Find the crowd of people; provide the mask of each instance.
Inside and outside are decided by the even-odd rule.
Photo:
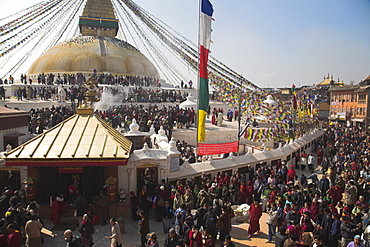
[[[40,134],[42,134],[44,130],[50,129],[51,128],[56,125],[65,120],[74,114],[74,112],[67,107],[65,106],[53,106],[49,108],[33,109],[31,109],[29,114],[30,116],[29,129],[29,133]]]
[[[317,152],[317,159],[311,154],[296,154],[288,166],[286,161],[278,162],[275,167],[262,163],[257,165],[255,170],[249,165],[242,171],[232,174],[221,172],[212,178],[204,173],[200,178],[188,180],[179,180],[174,185],[164,180],[158,186],[144,185],[137,197],[134,192],[130,192],[132,215],[133,220],[138,220],[137,210],[143,210],[142,216],[147,217],[150,213],[156,221],[163,221],[163,231],[169,234],[164,246],[176,246],[179,241],[187,246],[192,246],[198,241],[199,246],[214,246],[215,241],[219,240],[224,242],[231,229],[231,220],[235,215],[230,205],[238,205],[247,203],[250,207],[250,215],[248,233],[250,239],[260,232],[260,222],[263,210],[267,212],[266,224],[268,225],[267,243],[275,241],[275,246],[283,247],[304,246],[348,247],[370,246],[369,210],[370,194],[370,169],[369,165],[370,151],[368,146],[370,135],[364,129],[356,128],[348,128],[342,125],[331,125],[327,129],[322,139],[315,144],[314,148]],[[306,169],[306,166],[301,166],[302,158],[307,160],[307,167],[312,173],[306,177],[303,171],[300,177],[296,174],[302,169]],[[322,172],[322,177],[318,178],[316,171]],[[192,209],[196,209],[195,215],[191,214]]]
[[[40,216],[41,206],[33,199],[27,200],[25,190],[21,189],[14,190],[16,183],[11,182],[6,185],[4,191],[0,197],[0,213],[1,217],[0,224],[0,246],[5,247],[18,247],[22,246],[33,247],[41,247],[44,242],[44,240],[41,234],[44,223]],[[117,243],[122,244],[122,239],[119,224],[115,218],[109,218],[109,206],[111,203],[107,195],[106,189],[100,190],[100,196],[93,207],[89,203],[82,193],[79,193],[78,197],[71,201],[61,194],[57,194],[50,197],[50,205],[51,209],[50,220],[56,225],[60,225],[59,221],[61,214],[67,210],[67,203],[73,205],[75,210],[74,215],[78,220],[78,229],[80,235],[74,236],[70,229],[65,231],[64,234],[67,246],[73,247],[90,246],[94,245],[93,236],[95,231],[93,227],[97,224],[105,224],[109,223],[112,227],[112,235],[108,237],[111,241],[113,247]]]
[[[115,103],[140,102],[162,103],[166,102],[179,103],[185,101],[188,94],[187,92],[176,91],[175,89],[170,90],[166,90],[159,88],[128,87],[118,87],[106,88],[100,87],[98,96],[102,101],[103,93],[108,93],[109,96],[115,98]],[[20,86],[14,90],[14,96],[18,101],[27,100],[39,100],[78,103],[78,106],[85,102],[85,98],[86,88],[82,86],[39,86],[35,87],[31,86]],[[5,94],[6,90],[2,85],[0,88],[0,94],[5,101]]]
[[[81,73],[71,74],[61,74],[59,73],[55,74],[51,73],[47,74],[42,73],[36,76],[29,77],[25,74],[21,74],[20,79],[21,84],[30,84],[53,85],[79,85],[87,81],[90,75],[85,74]],[[114,75],[110,73],[102,73],[97,75],[97,79],[100,84],[111,85],[134,86],[160,87],[160,83],[158,78],[156,78],[145,76],[144,77],[128,75]],[[0,81],[0,84],[13,84],[14,79],[10,79],[14,77],[9,76],[9,80]]]
[[[121,127],[128,131],[133,119],[135,119],[139,126],[139,131],[148,132],[153,124],[156,134],[162,125],[166,133],[169,140],[172,136],[172,131],[174,127],[179,128],[194,126],[195,120],[195,109],[181,109],[177,106],[169,106],[163,105],[160,107],[155,104],[154,105],[150,104],[146,106],[129,104],[111,108],[106,111],[96,111],[95,113],[109,123],[110,123],[113,128]]]

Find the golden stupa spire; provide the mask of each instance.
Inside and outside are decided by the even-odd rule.
[[[118,21],[114,13],[113,6],[111,0],[87,0],[82,16],[79,19],[79,23],[81,34],[84,36],[93,36],[110,37],[114,38],[117,34],[118,30]]]
[[[94,68],[94,71],[89,79],[84,83],[84,87],[88,89],[85,93],[85,103],[78,106],[77,111],[76,113],[80,115],[93,115],[94,113],[94,103],[100,101],[97,97],[98,93],[97,94],[98,82],[96,79],[97,75],[97,72]]]

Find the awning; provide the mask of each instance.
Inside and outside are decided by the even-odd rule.
[[[355,119],[351,119],[351,121],[356,122],[364,122],[364,119],[360,119],[356,118]]]
[[[58,168],[59,173],[83,173],[83,168],[79,167],[64,167],[62,168]]]
[[[103,167],[110,166],[122,166],[127,165],[128,159],[122,160],[105,160],[101,159],[97,160],[31,160],[33,159],[27,160],[7,159],[5,165],[6,167],[11,166],[16,166],[39,167],[78,167],[105,166]]]

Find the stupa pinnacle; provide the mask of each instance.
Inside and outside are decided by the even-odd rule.
[[[111,0],[88,0],[86,4],[82,15],[79,19],[80,32],[84,36],[94,36],[109,37],[113,38],[117,35],[118,29],[118,19],[116,19],[113,9],[113,6]]]

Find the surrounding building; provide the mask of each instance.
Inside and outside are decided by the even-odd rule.
[[[8,181],[9,177],[13,177],[12,180],[15,180],[16,186],[20,188],[20,183],[21,179],[26,177],[26,171],[20,167],[4,167],[6,161],[1,158],[4,151],[8,151],[19,146],[34,136],[29,134],[28,126],[29,120],[29,114],[28,112],[11,109],[3,107],[0,107],[0,172],[0,190],[7,180]]]
[[[357,85],[346,86],[338,87],[334,87],[330,89],[330,120],[347,121],[349,125],[350,125],[368,128],[370,122],[369,109],[369,99],[370,85],[366,85],[366,81],[369,77],[364,81]]]

